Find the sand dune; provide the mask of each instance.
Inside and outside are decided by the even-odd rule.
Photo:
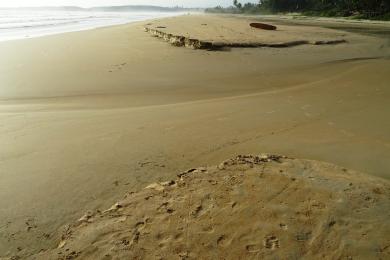
[[[386,180],[372,177],[329,164],[315,161],[292,159],[279,156],[264,155],[260,156],[241,156],[224,162],[217,167],[205,167],[192,169],[178,175],[177,179],[165,182],[150,184],[143,191],[127,194],[124,199],[116,203],[107,210],[87,213],[67,228],[57,248],[37,255],[33,259],[126,259],[272,259],[386,259],[390,257],[390,244],[389,239],[390,225],[387,213],[390,209],[390,183]]]

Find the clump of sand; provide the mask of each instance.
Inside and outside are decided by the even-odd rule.
[[[224,162],[216,167],[206,167],[190,170],[178,175],[177,179],[161,183],[154,183],[139,192],[129,193],[121,200],[105,211],[88,212],[66,230],[58,244],[58,248],[36,254],[35,259],[242,259],[246,258],[299,259],[303,257],[310,259],[372,259],[388,259],[390,255],[390,223],[388,214],[390,207],[390,183],[386,180],[347,170],[334,165],[315,161],[294,159],[278,156],[263,155],[261,156],[241,156]]]

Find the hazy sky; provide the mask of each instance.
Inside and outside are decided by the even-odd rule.
[[[217,6],[218,5],[226,6],[232,4],[233,0],[0,0],[0,7],[7,7],[30,6],[62,6],[66,5],[88,7],[93,6],[116,5],[151,5],[168,6],[172,6],[199,7]],[[241,2],[258,2],[258,0],[241,0]]]

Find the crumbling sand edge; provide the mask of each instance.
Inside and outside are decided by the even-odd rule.
[[[160,38],[174,46],[179,47],[184,47],[194,49],[212,50],[216,50],[226,48],[259,48],[263,47],[278,48],[283,48],[296,46],[301,45],[328,45],[345,43],[348,42],[344,39],[336,40],[315,40],[311,41],[307,40],[299,40],[286,42],[274,43],[248,42],[219,42],[205,41],[201,40],[178,35],[175,35],[158,30],[153,28],[145,27],[144,30],[149,33],[154,37]]]

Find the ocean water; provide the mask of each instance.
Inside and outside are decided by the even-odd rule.
[[[0,10],[0,41],[29,38],[74,31],[79,31],[114,25],[123,24],[131,22],[163,17],[178,15],[178,13],[166,12],[103,12],[81,11],[67,11],[17,10]]]

